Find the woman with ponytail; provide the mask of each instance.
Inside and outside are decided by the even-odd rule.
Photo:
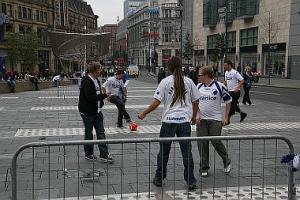
[[[182,67],[180,58],[173,56],[168,60],[168,69],[171,75],[163,79],[156,90],[154,95],[154,99],[147,109],[138,114],[138,118],[142,120],[151,112],[157,108],[162,103],[164,106],[162,116],[162,125],[160,131],[160,137],[183,137],[191,137],[191,121],[194,125],[196,121],[196,116],[198,109],[198,102],[200,95],[195,85],[191,79],[183,76],[181,69]],[[191,150],[192,146],[190,141],[179,142],[184,166],[184,178],[187,184],[189,190],[194,190],[196,187],[196,180],[194,176],[194,164]],[[167,171],[167,165],[171,146],[171,142],[160,142],[160,150],[157,159],[157,168],[153,184],[158,187],[162,187],[162,182],[165,177],[166,179]]]

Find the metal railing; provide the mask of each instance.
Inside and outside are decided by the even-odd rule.
[[[170,189],[169,197],[175,198],[179,189],[183,189],[182,178],[178,178],[177,173],[181,177],[183,173],[182,160],[179,155],[177,142],[188,141],[194,142],[203,141],[222,140],[227,148],[230,156],[233,169],[229,175],[220,174],[220,162],[216,158],[215,150],[211,155],[211,170],[213,174],[206,178],[200,178],[195,174],[199,182],[196,194],[201,200],[202,191],[209,190],[212,199],[217,199],[216,190],[220,184],[226,199],[230,197],[229,192],[234,187],[238,198],[242,197],[242,187],[246,187],[248,192],[248,198],[256,198],[255,190],[259,188],[259,193],[263,200],[266,195],[266,190],[271,187],[275,198],[279,198],[276,190],[279,185],[287,185],[288,200],[296,200],[296,192],[294,182],[294,174],[291,162],[288,167],[288,180],[285,179],[286,175],[279,176],[282,170],[286,170],[286,166],[279,166],[281,155],[289,153],[294,155],[294,147],[290,140],[284,137],[275,135],[259,136],[226,136],[204,137],[160,138],[108,139],[110,140],[43,142],[36,142],[27,144],[20,147],[13,156],[11,173],[12,177],[12,200],[18,200],[18,186],[23,199],[36,199],[37,191],[44,187],[48,196],[44,199],[58,198],[53,195],[53,189],[61,189],[59,197],[64,199],[68,196],[76,194],[78,199],[83,195],[92,195],[91,200],[97,195],[104,195],[108,198],[112,195],[118,195],[116,199],[128,198],[127,194],[133,191],[136,199],[143,199],[139,196],[144,193],[148,199],[158,199],[153,193],[156,187],[152,185],[153,171],[156,166],[156,154],[159,148],[159,142],[173,142],[168,168],[167,184],[156,192],[160,195],[159,199],[171,199],[163,196]],[[115,164],[102,164],[97,161],[88,162],[81,159],[80,146],[87,144],[104,144],[108,144],[115,158]],[[199,160],[197,154],[193,151],[196,172]],[[182,192],[188,200],[190,193]],[[113,185],[115,191],[110,190],[109,185]],[[89,186],[84,187],[85,183]]]

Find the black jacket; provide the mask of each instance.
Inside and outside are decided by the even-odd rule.
[[[80,91],[78,109],[79,107],[79,112],[85,114],[90,115],[94,115],[98,113],[98,101],[100,101],[100,106],[101,108],[104,104],[103,99],[104,99],[108,96],[105,94],[103,94],[101,93],[97,95],[96,90],[96,88],[92,79],[88,76],[84,76],[82,79]],[[100,83],[97,78],[98,85],[99,83],[100,90],[101,92],[101,87]]]

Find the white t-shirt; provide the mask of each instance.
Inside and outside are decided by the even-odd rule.
[[[162,80],[159,85],[155,92],[154,97],[156,99],[161,102],[164,106],[162,116],[162,122],[173,123],[179,123],[190,122],[193,114],[192,103],[198,100],[200,96],[196,86],[195,85],[192,80],[186,77],[184,77],[184,81],[186,92],[185,99],[185,103],[181,104],[180,100],[176,101],[172,107],[171,106],[173,100],[174,94],[174,77],[175,76],[171,75]]]
[[[199,91],[200,95],[199,104],[200,111],[200,115],[201,119],[208,119],[212,120],[223,121],[223,111],[221,107],[222,100],[226,103],[230,103],[232,100],[230,95],[225,85],[217,81],[213,81],[208,85],[206,86],[205,84],[201,83],[198,84],[197,87]]]
[[[57,81],[60,80],[60,75],[57,75],[53,77],[53,81]]]
[[[225,79],[227,83],[227,87],[229,92],[234,91],[237,86],[238,86],[239,82],[239,81],[243,80],[243,78],[239,72],[234,69],[229,70],[231,71],[226,71],[225,74]]]
[[[111,92],[111,95],[120,96],[118,97],[123,98],[124,94],[124,84],[122,79],[120,80],[116,79],[116,77],[112,77],[108,78],[106,82],[103,85],[103,86],[106,90],[107,92]]]

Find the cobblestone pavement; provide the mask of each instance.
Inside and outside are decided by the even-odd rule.
[[[286,166],[279,163],[280,158],[284,153],[288,153],[286,145],[279,141],[264,141],[230,141],[225,143],[229,150],[233,168],[230,175],[224,175],[220,159],[211,148],[211,167],[210,176],[206,178],[199,178],[199,158],[196,143],[193,143],[193,152],[195,164],[195,174],[198,181],[198,189],[194,192],[187,193],[182,174],[182,163],[178,144],[174,145],[171,152],[168,177],[164,183],[163,191],[149,183],[154,176],[158,144],[146,144],[110,145],[111,152],[114,156],[116,162],[112,165],[103,164],[101,161],[89,162],[83,159],[83,148],[78,146],[45,148],[36,148],[34,152],[30,149],[21,153],[18,162],[18,188],[20,199],[32,199],[32,195],[37,199],[49,199],[49,192],[52,199],[61,199],[65,193],[68,199],[77,199],[78,194],[83,199],[93,199],[91,196],[94,190],[95,199],[121,199],[120,193],[124,199],[136,199],[139,192],[139,199],[158,199],[191,199],[204,198],[211,199],[213,194],[215,199],[237,199],[241,197],[245,199],[275,199],[285,199],[287,183]],[[12,156],[21,145],[31,142],[58,141],[71,141],[83,139],[83,125],[77,109],[78,97],[78,89],[75,85],[45,90],[0,95],[0,200],[10,199],[11,193],[10,169]],[[235,136],[240,135],[255,135],[276,134],[285,136],[293,142],[296,152],[300,152],[300,107],[286,105],[253,99],[254,106],[241,106],[242,110],[249,114],[244,123],[239,123],[239,116],[234,116],[230,125],[224,128],[223,135]],[[151,101],[157,84],[138,80],[131,80],[129,87],[129,98],[126,106],[133,120],[138,122],[138,132],[130,132],[127,127],[123,129],[116,129],[117,111],[113,104],[106,102],[103,108],[107,139],[118,139],[153,138],[158,137],[162,106],[152,113],[143,121],[137,120],[137,113],[145,108]],[[299,177],[296,173],[296,184],[300,184]],[[35,191],[32,193],[33,179]],[[91,177],[91,169],[95,169],[93,174]],[[50,174],[48,169],[51,163]],[[49,182],[52,187],[47,187]]]

